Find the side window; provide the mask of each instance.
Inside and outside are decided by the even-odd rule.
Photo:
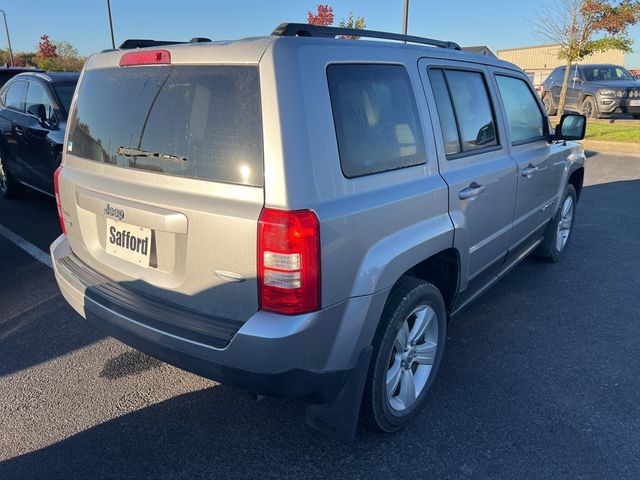
[[[512,143],[517,144],[524,143],[544,138],[544,127],[545,118],[532,92],[527,83],[520,79],[507,76],[497,75],[496,78],[506,114]]]
[[[494,118],[485,82],[482,73],[454,70],[449,70],[445,72],[458,122],[462,151],[466,152],[497,145],[497,141]]]
[[[445,142],[445,151],[447,155],[470,152],[498,145],[494,117],[484,77],[481,73],[469,71],[440,69],[430,69],[429,74],[436,101],[439,116]],[[457,138],[458,145],[453,141]]]
[[[17,81],[10,85],[6,93],[5,101],[5,105],[7,108],[15,110],[21,112],[25,112],[25,98],[26,82],[22,81]]]
[[[458,154],[461,150],[456,121],[443,70],[439,69],[429,69],[429,76],[435,98],[439,120],[444,139],[445,151],[446,155]]]
[[[30,108],[34,106],[39,104],[44,105],[47,119],[51,119],[53,116],[53,106],[51,101],[48,95],[42,86],[34,82],[28,82],[28,87],[26,101],[26,111],[28,112]]]
[[[413,89],[407,71],[403,66],[391,65],[330,65],[327,69],[327,76],[342,170],[345,177],[352,178],[421,164],[426,162],[423,136]]]

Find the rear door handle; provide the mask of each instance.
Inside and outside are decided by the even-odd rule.
[[[530,164],[528,166],[521,171],[521,175],[527,178],[529,178],[535,174],[539,171],[539,168]]]
[[[459,192],[459,199],[463,200],[475,198],[482,193],[485,189],[484,185],[479,185],[474,181],[470,186],[465,188]]]

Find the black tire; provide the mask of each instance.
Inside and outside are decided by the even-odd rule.
[[[634,114],[632,115],[634,119],[640,120],[640,114]]]
[[[19,197],[24,191],[24,186],[14,178],[8,166],[4,156],[0,155],[0,194],[2,197],[10,199]]]
[[[556,214],[546,229],[544,239],[540,246],[534,252],[534,256],[540,259],[554,263],[558,262],[564,257],[571,239],[576,215],[577,197],[576,192],[572,184],[568,184],[565,188],[563,195]],[[571,218],[567,225],[566,223],[567,218],[563,218],[563,208],[568,197],[571,198],[572,205]],[[559,227],[561,221],[565,221],[568,231],[566,240],[563,242],[558,242],[558,236],[563,234]]]
[[[416,417],[425,405],[428,392],[437,374],[444,351],[446,332],[447,315],[443,297],[437,288],[431,284],[413,277],[405,277],[400,280],[391,292],[383,313],[374,341],[371,363],[363,397],[363,412],[365,421],[369,427],[385,432],[394,432],[404,427]],[[390,368],[397,337],[405,320],[409,321],[415,309],[426,305],[429,313],[434,312],[431,322],[437,322],[437,326],[430,323],[429,331],[437,332],[437,339],[431,367],[426,376],[426,380],[412,405],[401,412],[393,408],[387,394],[386,377]],[[402,370],[410,373],[412,368],[425,368],[418,365],[413,365],[414,359],[410,357],[409,367]],[[400,380],[397,389],[401,388]],[[425,341],[422,345],[426,345],[426,332]]]
[[[545,94],[542,100],[544,106],[548,115],[553,116],[557,114],[557,109],[554,107],[551,95],[549,94]]]
[[[581,108],[581,113],[587,117],[594,119],[599,118],[599,114],[597,106],[594,97],[588,96],[582,101]]]

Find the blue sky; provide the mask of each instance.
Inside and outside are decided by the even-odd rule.
[[[314,10],[318,1],[294,0],[172,0],[111,0],[116,45],[128,38],[145,38],[185,40],[195,36],[202,36],[214,39],[230,39],[269,34],[274,27],[284,21],[305,22],[307,10]],[[410,0],[409,34],[456,41],[464,46],[486,44],[494,50],[540,44],[530,25],[540,1],[486,0],[481,1]],[[6,11],[14,51],[35,50],[41,34],[46,33],[52,40],[68,40],[84,55],[110,47],[110,40],[106,10],[106,0],[0,0],[0,7]],[[352,11],[356,16],[365,16],[368,28],[399,32],[402,27],[403,0],[335,0],[327,3],[333,6],[337,21]],[[626,57],[626,66],[640,68],[640,54],[635,53]],[[629,30],[640,52],[640,25]],[[6,37],[0,28],[0,46],[6,48]]]

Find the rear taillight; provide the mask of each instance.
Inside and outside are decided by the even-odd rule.
[[[63,216],[60,198],[59,187],[59,176],[62,170],[62,164],[55,170],[53,180],[54,178],[54,186],[55,196],[58,214],[62,231],[66,236],[66,229]]]
[[[284,211],[265,208],[261,213],[258,224],[258,272],[260,309],[288,315],[307,313],[320,308],[320,257],[319,224],[314,212],[306,210],[298,211]]]
[[[147,65],[154,64],[171,64],[171,53],[167,50],[144,50],[142,51],[138,51],[128,52],[122,55],[119,62],[119,66]]]

